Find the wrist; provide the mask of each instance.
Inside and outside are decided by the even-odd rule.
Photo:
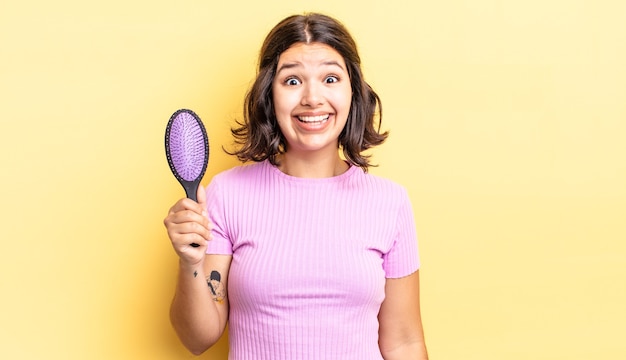
[[[202,260],[197,262],[190,262],[186,261],[181,258],[180,260],[179,258],[179,270],[183,273],[189,273],[199,275],[203,270],[203,262]]]

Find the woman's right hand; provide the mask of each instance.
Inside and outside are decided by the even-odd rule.
[[[170,209],[167,216],[164,220],[164,224],[166,228],[173,247],[182,262],[186,265],[196,265],[201,263],[204,259],[206,251],[207,243],[211,238],[211,226],[206,209],[206,193],[204,187],[199,186],[197,197],[199,202],[186,198],[181,199],[174,204]],[[191,245],[198,244],[197,248]]]

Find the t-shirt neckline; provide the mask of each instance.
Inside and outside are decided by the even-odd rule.
[[[265,160],[263,163],[265,167],[268,167],[271,172],[278,178],[280,179],[303,184],[329,184],[341,182],[349,178],[358,171],[361,168],[352,164],[348,163],[349,167],[346,171],[341,174],[335,176],[322,178],[312,178],[298,177],[286,174],[277,167],[270,163],[269,160]]]

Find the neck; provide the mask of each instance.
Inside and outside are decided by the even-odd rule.
[[[337,152],[330,156],[296,156],[288,152],[279,157],[279,164],[278,168],[284,173],[291,176],[305,178],[324,178],[337,176],[342,174],[347,171],[349,167],[348,163],[341,159]]]

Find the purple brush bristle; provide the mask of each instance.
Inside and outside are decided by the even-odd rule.
[[[194,181],[202,172],[205,159],[205,147],[203,133],[199,124],[193,116],[185,112],[183,112],[174,118],[170,132],[170,155],[174,166],[181,178],[187,181]]]
[[[209,153],[208,142],[208,138],[203,124],[199,117],[191,110],[182,109],[175,112],[170,119],[167,126],[166,131],[165,143],[168,162],[172,171],[176,177],[183,186],[189,198],[196,200],[196,193],[207,166]]]

